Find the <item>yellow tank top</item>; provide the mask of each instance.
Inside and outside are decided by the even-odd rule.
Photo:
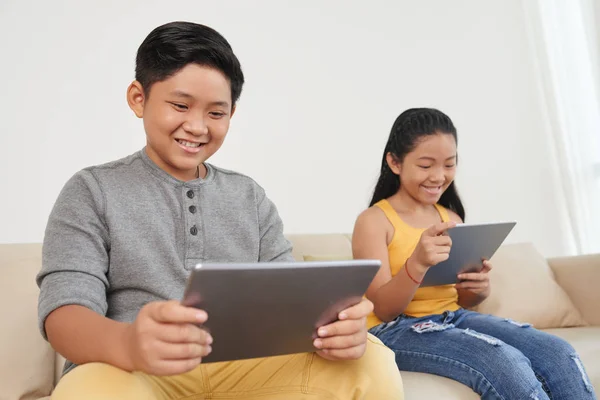
[[[388,247],[388,252],[391,273],[393,277],[402,270],[406,261],[414,251],[424,229],[415,228],[405,223],[387,200],[383,199],[374,205],[383,211],[394,228],[394,235]],[[446,311],[455,311],[459,309],[457,291],[453,285],[418,288],[413,298],[403,313],[415,317],[421,317],[432,314],[440,314]],[[368,329],[383,322],[372,312],[367,319]],[[439,213],[443,222],[449,221],[449,213],[443,206],[436,204],[435,206]]]

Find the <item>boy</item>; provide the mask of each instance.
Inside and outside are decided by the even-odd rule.
[[[59,196],[48,221],[43,248],[43,267],[36,280],[40,286],[39,315],[41,332],[58,352],[68,358],[65,373],[52,396],[57,399],[109,399],[226,398],[297,399],[301,398],[374,399],[402,399],[402,386],[391,351],[367,334],[365,320],[373,305],[366,300],[340,313],[340,320],[322,328],[313,353],[218,363],[201,364],[202,358],[211,352],[212,337],[196,325],[209,318],[204,311],[185,307],[173,299],[181,298],[189,271],[199,261],[259,261],[292,260],[290,243],[284,238],[282,224],[275,207],[260,186],[248,177],[205,163],[222,145],[245,80],[239,63],[226,39],[209,27],[178,21],[158,27],[142,42],[136,57],[136,80],[128,87],[127,100],[135,115],[143,119],[147,140],[146,148],[123,159],[79,171],[68,181]]]

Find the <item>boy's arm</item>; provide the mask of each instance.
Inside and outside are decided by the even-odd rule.
[[[292,254],[292,245],[285,237],[283,231],[283,224],[276,207],[266,195],[263,189],[259,188],[258,195],[258,213],[260,242],[259,261],[263,262],[276,261],[294,261]]]
[[[107,272],[109,263],[108,254],[110,245],[108,231],[102,216],[104,212],[104,197],[96,180],[89,171],[81,171],[73,176],[64,186],[51,212],[46,229],[43,246],[42,259],[42,268],[36,279],[40,292],[38,303],[39,328],[42,334],[57,351],[73,362],[93,361],[96,354],[105,354],[109,357],[107,350],[113,342],[121,325],[104,317],[107,310],[106,292],[108,285]]]
[[[65,305],[51,312],[46,319],[45,328],[49,342],[56,351],[75,364],[84,364],[90,362],[102,362],[113,365],[125,370],[133,370],[132,364],[128,356],[128,350],[126,346],[127,330],[128,324],[111,320],[85,307],[78,305]]]
[[[139,312],[132,324],[114,321],[106,317],[107,307],[106,293],[109,283],[107,277],[110,243],[108,229],[103,217],[106,213],[104,196],[98,183],[90,172],[82,171],[74,176],[64,187],[51,213],[45,235],[42,258],[42,269],[37,278],[40,288],[39,305],[39,323],[42,334],[58,352],[70,361],[79,364],[91,362],[104,362],[126,370],[138,370],[155,375],[168,375],[184,373],[196,367],[211,350],[212,337],[196,325],[206,321],[208,315],[203,311],[181,305],[178,301],[157,301],[146,304]]]

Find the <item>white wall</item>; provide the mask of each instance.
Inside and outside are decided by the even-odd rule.
[[[434,106],[450,114],[459,130],[460,167],[458,185],[467,207],[469,222],[510,219],[520,222],[508,241],[533,241],[545,255],[563,254],[567,248],[556,215],[559,209],[555,195],[532,57],[528,48],[523,11],[520,0],[458,0],[344,2],[311,0],[286,2],[276,0],[219,2],[207,1],[152,2],[144,0],[82,2],[73,0],[31,2],[3,0],[0,10],[0,47],[2,51],[0,105],[2,112],[1,154],[0,243],[42,241],[47,216],[61,187],[77,169],[128,155],[145,145],[142,126],[126,106],[125,89],[133,77],[135,51],[145,36],[157,25],[179,18],[209,24],[225,35],[241,60],[247,81],[227,142],[211,162],[252,175],[277,203],[288,233],[351,232],[356,215],[366,206],[377,175],[382,150],[395,117],[407,107]]]

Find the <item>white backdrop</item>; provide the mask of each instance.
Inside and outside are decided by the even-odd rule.
[[[226,144],[211,161],[223,167],[244,172],[257,180],[278,206],[288,233],[327,232],[351,232],[356,215],[367,205],[377,174],[383,148],[394,118],[407,107],[434,106],[449,114],[458,128],[460,161],[458,183],[471,222],[510,219],[519,221],[508,241],[532,241],[546,255],[562,255],[568,250],[558,215],[565,212],[557,199],[541,103],[534,70],[534,57],[528,44],[523,6],[520,0],[454,0],[345,2],[311,0],[288,2],[274,0],[217,2],[196,0],[171,2],[133,0],[123,1],[31,1],[3,0],[0,6],[0,47],[2,51],[0,105],[3,132],[0,136],[2,193],[0,200],[0,243],[41,242],[48,214],[62,185],[77,169],[128,155],[145,145],[142,125],[127,108],[124,91],[134,76],[135,51],[143,39],[156,25],[177,19],[206,23],[226,35],[241,61],[247,80]]]

